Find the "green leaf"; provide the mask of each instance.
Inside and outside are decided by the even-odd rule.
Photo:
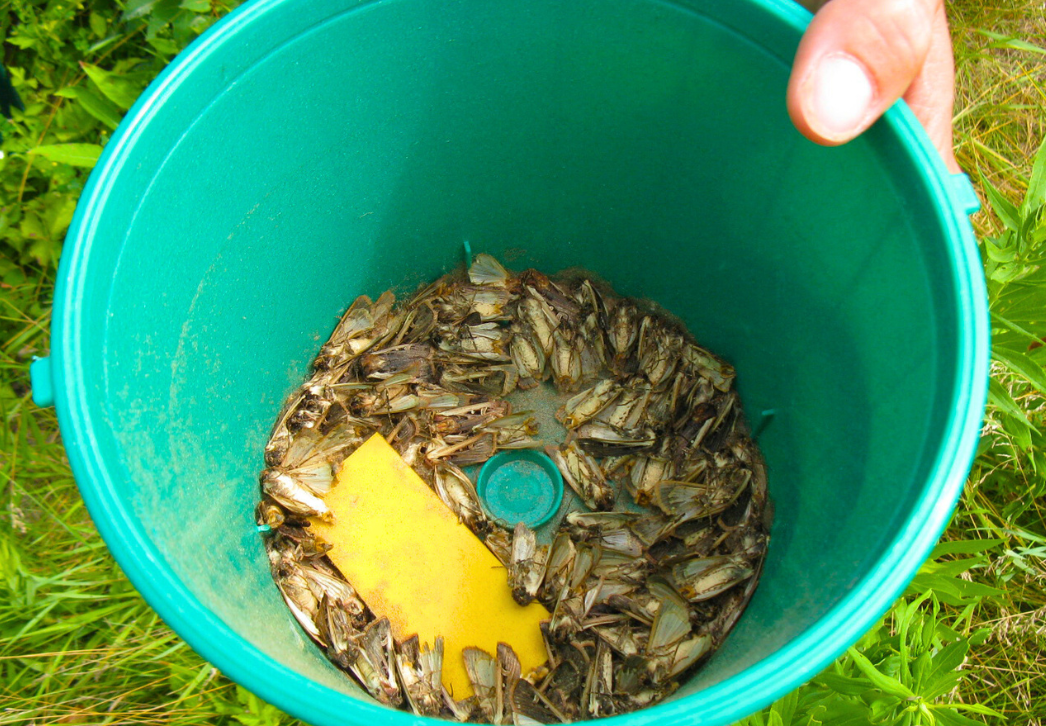
[[[17,590],[22,577],[28,574],[23,567],[19,549],[16,540],[0,529],[0,585],[5,585],[9,591]]]
[[[969,642],[963,640],[948,645],[933,656],[931,669],[927,675],[925,683],[921,693],[923,697],[931,700],[951,690],[962,675],[957,669],[961,666],[969,650]]]
[[[1025,424],[1030,428],[1031,423],[1023,409],[1017,405],[1007,390],[993,377],[989,382],[988,400],[992,404],[1011,417]]]
[[[1021,280],[1011,283],[1004,294],[997,297],[992,312],[1001,321],[1003,317],[1010,325],[1022,328],[1025,333],[1030,333],[1030,342],[1041,344],[1046,336],[1046,281],[1040,282],[1036,281],[1028,282],[1030,276],[1025,276]],[[1043,286],[1036,290],[1039,285]]]
[[[59,253],[60,255],[61,246],[57,241],[49,238],[41,238],[33,241],[29,246],[27,250],[29,257],[42,267],[49,267],[57,264]]]
[[[907,596],[931,590],[939,601],[953,606],[960,607],[973,603],[977,603],[985,597],[998,597],[1004,594],[1003,590],[979,583],[971,582],[954,576],[938,574],[930,572],[921,571],[913,579],[906,591]]]
[[[1013,262],[1016,258],[1016,245],[1014,244],[1015,234],[1012,230],[1007,230],[1000,238],[988,238],[984,246],[984,250],[989,259],[997,263],[1003,264]]]
[[[1014,445],[1023,452],[1032,453],[1033,435],[1034,428],[1026,423],[1012,416],[1004,416],[1001,422],[1003,430],[1012,437]]]
[[[837,699],[825,703],[822,714],[818,714],[819,720],[813,723],[822,723],[826,726],[868,726],[872,721],[872,714],[866,705],[858,701]]]
[[[147,39],[148,44],[163,56],[173,56],[177,54],[179,50],[179,45],[171,39],[157,36]]]
[[[103,123],[111,129],[115,129],[119,124],[123,115],[120,109],[107,98],[86,87],[63,88],[61,92],[69,92],[89,114]]]
[[[1026,194],[1022,203],[1021,212],[1023,216],[1030,217],[1032,212],[1046,204],[1046,138],[1045,136],[1036,154]]]
[[[1009,36],[987,30],[977,29],[976,32],[993,40],[988,47],[1023,51],[1046,55],[1046,48],[1034,44],[1013,36]]]
[[[146,29],[146,36],[147,40],[152,40],[162,31],[169,26],[172,21],[182,13],[179,7],[179,0],[159,0],[152,8],[150,12]]]
[[[38,146],[30,149],[28,153],[38,155],[57,163],[63,163],[79,167],[90,168],[95,165],[102,151],[102,146],[95,144],[57,144]]]
[[[47,227],[52,241],[61,239],[71,222],[76,206],[76,198],[70,195],[56,194],[49,201],[44,209],[43,219]]]
[[[948,704],[941,704],[936,707],[940,709],[946,709],[965,710],[971,712],[1003,719],[1003,714],[988,707],[978,704],[973,703],[969,704],[963,703],[950,703]]]
[[[935,716],[940,724],[947,726],[984,726],[983,722],[974,720],[952,711],[941,709],[935,709]]]
[[[197,13],[203,13],[210,12],[211,8],[211,4],[210,0],[183,0],[178,7]]]
[[[928,648],[915,659],[911,666],[912,676],[912,689],[926,698],[926,689],[925,685],[929,674],[932,670],[932,656]],[[938,624],[932,621],[928,621],[933,624],[933,636],[936,632]]]
[[[992,316],[993,322],[998,323],[1013,332],[1027,339],[1032,343],[1041,345],[1042,341],[1041,337],[1035,334],[1014,322],[992,311]]]
[[[106,19],[96,12],[91,12],[89,16],[89,24],[93,33],[100,38],[105,36],[107,28]]]
[[[129,0],[121,19],[124,23],[148,15],[160,0]]]
[[[931,592],[926,592],[910,603],[899,605],[896,612],[899,648],[899,668],[902,684],[910,681],[909,661],[910,657],[908,639],[908,629],[913,619],[918,612],[920,605],[931,596]]]
[[[1002,194],[982,173],[980,176],[981,182],[991,207],[1008,229],[1018,232],[1020,228],[1020,216],[1017,207],[1007,199]]]
[[[1028,382],[1041,393],[1046,394],[1046,373],[1040,365],[1023,353],[996,347],[993,351],[993,357],[1012,372]]]
[[[826,672],[816,677],[815,681],[836,693],[849,696],[860,696],[868,691],[870,685],[867,679],[863,678],[856,678],[845,676],[836,673]]]
[[[969,539],[943,542],[939,543],[932,551],[929,559],[937,559],[945,555],[982,553],[1001,545],[1005,542],[1000,539]]]
[[[123,34],[118,33],[114,33],[100,40],[89,47],[87,51],[89,54],[93,54],[125,37]]]
[[[973,557],[949,560],[945,561],[939,560],[927,561],[920,568],[919,573],[929,573],[956,577],[976,567],[984,565],[987,560],[983,557]]]
[[[5,39],[5,42],[9,43],[23,49],[28,49],[37,45],[37,39],[30,36],[13,35]]]
[[[969,640],[971,647],[976,647],[984,643],[993,634],[991,628],[983,628],[974,632],[969,638]]]
[[[902,699],[913,698],[915,694],[906,686],[897,680],[881,673],[863,654],[851,647],[847,651],[858,668],[872,683],[875,687],[884,692]]]
[[[790,726],[793,721],[798,704],[799,696],[798,691],[793,691],[780,699],[771,706],[771,713],[777,716],[782,726]]]
[[[128,110],[140,94],[141,88],[118,74],[112,73],[92,64],[81,62],[80,66],[99,90],[103,94],[118,107],[124,111]]]
[[[1007,263],[1000,265],[989,268],[986,267],[986,271],[991,282],[1003,284],[1009,283],[1020,276],[1022,271],[1021,267],[1012,263]]]

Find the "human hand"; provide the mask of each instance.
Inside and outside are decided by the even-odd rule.
[[[954,62],[943,0],[831,0],[817,12],[799,45],[788,88],[788,112],[799,131],[815,142],[826,145],[841,145],[865,130],[901,96],[915,113],[952,173],[961,171],[953,153],[952,112],[954,97]]]

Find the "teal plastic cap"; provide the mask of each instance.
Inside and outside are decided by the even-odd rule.
[[[493,518],[511,527],[521,522],[532,528],[547,522],[559,509],[563,495],[563,481],[560,473],[551,459],[541,452],[532,450],[502,451],[487,461],[480,471],[477,488],[480,497],[486,509]]]

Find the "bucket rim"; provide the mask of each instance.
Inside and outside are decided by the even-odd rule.
[[[81,312],[94,229],[108,191],[132,153],[142,129],[163,102],[202,61],[258,17],[282,4],[285,0],[253,0],[226,16],[171,63],[136,103],[110,141],[89,180],[71,226],[56,283],[52,361],[56,408],[71,466],[87,508],[113,556],[148,603],[177,634],[228,677],[282,709],[317,726],[348,721],[363,724],[373,719],[400,726],[444,723],[385,707],[320,684],[273,660],[204,606],[167,564],[129,507],[115,495],[112,467],[95,431],[108,423],[88,406],[91,385],[78,364],[86,350]],[[989,323],[986,288],[977,247],[958,187],[908,107],[899,101],[881,120],[912,159],[936,208],[949,252],[950,273],[957,297],[958,342],[953,365],[957,375],[951,395],[952,411],[925,488],[888,548],[861,581],[812,626],[777,651],[740,672],[698,692],[631,713],[610,717],[606,722],[647,725],[664,718],[714,726],[732,723],[763,707],[809,680],[861,637],[904,590],[941,535],[959,497],[974,456],[987,394],[989,359]],[[743,0],[752,9],[770,14],[799,38],[812,16],[787,0]],[[692,10],[698,3],[691,0],[649,0]],[[372,3],[353,3],[351,11]]]

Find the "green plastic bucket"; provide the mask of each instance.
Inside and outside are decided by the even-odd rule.
[[[198,40],[146,92],[108,144],[78,207],[61,264],[53,318],[52,355],[33,364],[37,402],[54,402],[75,476],[98,528],[123,569],[165,621],[220,670],[271,703],[317,726],[420,721],[374,703],[329,663],[297,627],[273,584],[252,513],[266,437],[283,398],[306,374],[312,356],[352,298],[433,278],[462,262],[464,241],[518,269],[588,267],[625,295],[650,297],[684,319],[696,337],[736,365],[744,404],[760,433],[777,512],[765,572],[751,605],[719,653],[667,702],[612,721],[726,725],[811,678],[871,626],[910,580],[946,524],[971,462],[986,393],[989,326],[979,258],[966,214],[977,205],[967,178],[949,176],[907,108],[898,105],[856,143],[821,149],[799,136],[786,115],[785,90],[791,60],[809,14],[782,0],[387,0],[263,0],[247,3]]]

